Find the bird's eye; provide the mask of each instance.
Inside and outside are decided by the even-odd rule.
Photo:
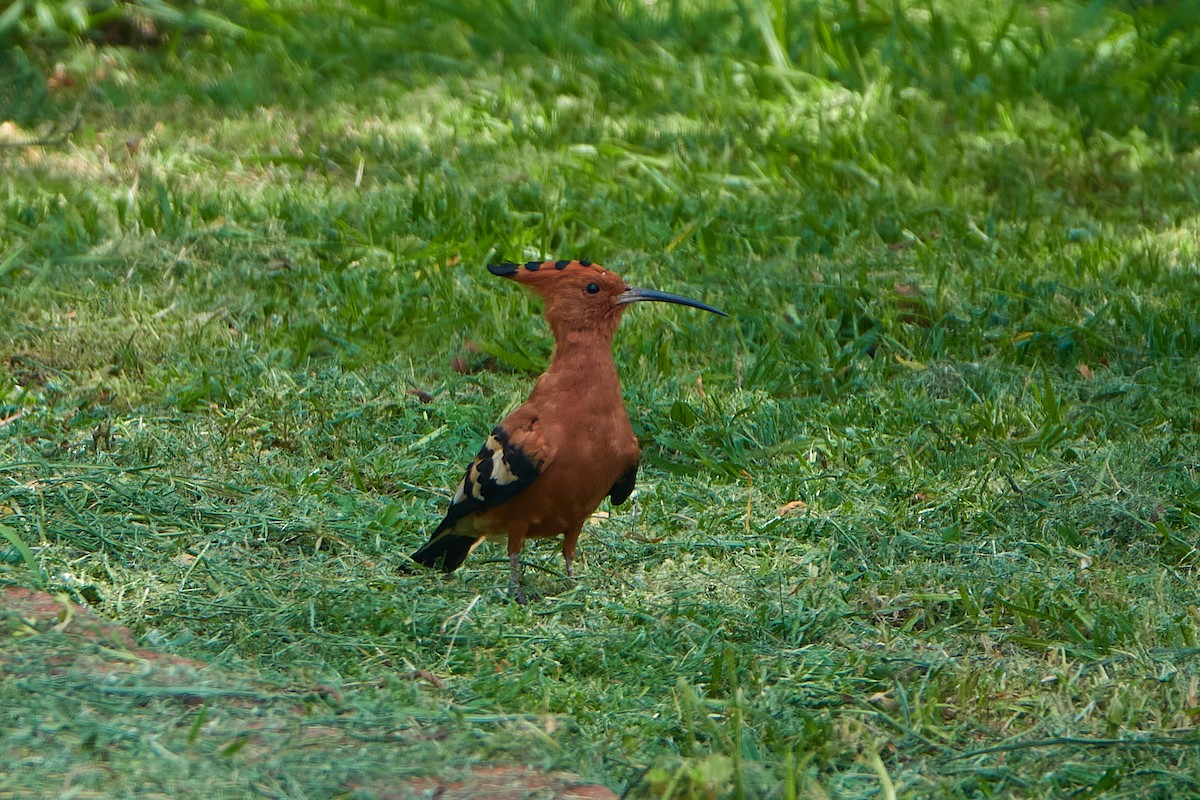
[[[586,286],[586,291],[591,294],[599,293],[600,288],[596,283],[591,283]]]

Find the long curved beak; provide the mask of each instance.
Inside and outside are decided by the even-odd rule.
[[[631,287],[618,296],[616,302],[621,305],[637,302],[648,301],[657,301],[678,304],[700,309],[722,316],[728,316],[725,312],[699,301],[683,296],[650,289],[635,288]]]

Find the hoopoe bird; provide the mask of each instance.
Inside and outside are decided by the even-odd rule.
[[[527,538],[564,536],[562,550],[568,577],[572,576],[577,542],[584,524],[607,496],[615,506],[627,501],[634,489],[641,452],[622,399],[618,373],[612,357],[612,340],[625,307],[635,302],[656,301],[685,305],[727,317],[726,313],[697,300],[660,291],[630,287],[620,276],[590,261],[559,261],[489,264],[489,272],[523,284],[544,299],[544,313],[556,341],[550,365],[538,379],[528,400],[505,417],[494,429],[458,484],[445,517],[424,545],[410,556],[415,563],[452,573],[483,539],[507,540],[512,589],[518,603],[526,602],[518,559]]]

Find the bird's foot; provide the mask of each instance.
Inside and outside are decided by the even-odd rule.
[[[516,602],[521,605],[527,605],[528,601],[527,595],[523,586],[520,583],[512,585],[511,590],[511,594]]]

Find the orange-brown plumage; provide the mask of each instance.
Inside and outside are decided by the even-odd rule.
[[[459,484],[446,516],[425,545],[410,556],[415,562],[452,572],[483,538],[506,539],[517,600],[524,602],[517,559],[526,539],[564,535],[563,553],[570,576],[578,537],[584,523],[606,497],[620,505],[633,490],[640,451],[622,400],[619,378],[611,354],[612,340],[626,304],[646,300],[680,303],[724,315],[719,310],[685,297],[629,287],[618,275],[584,260],[491,265],[489,271],[524,284],[541,296],[556,345],[551,362],[526,402],[505,417],[493,431]]]

